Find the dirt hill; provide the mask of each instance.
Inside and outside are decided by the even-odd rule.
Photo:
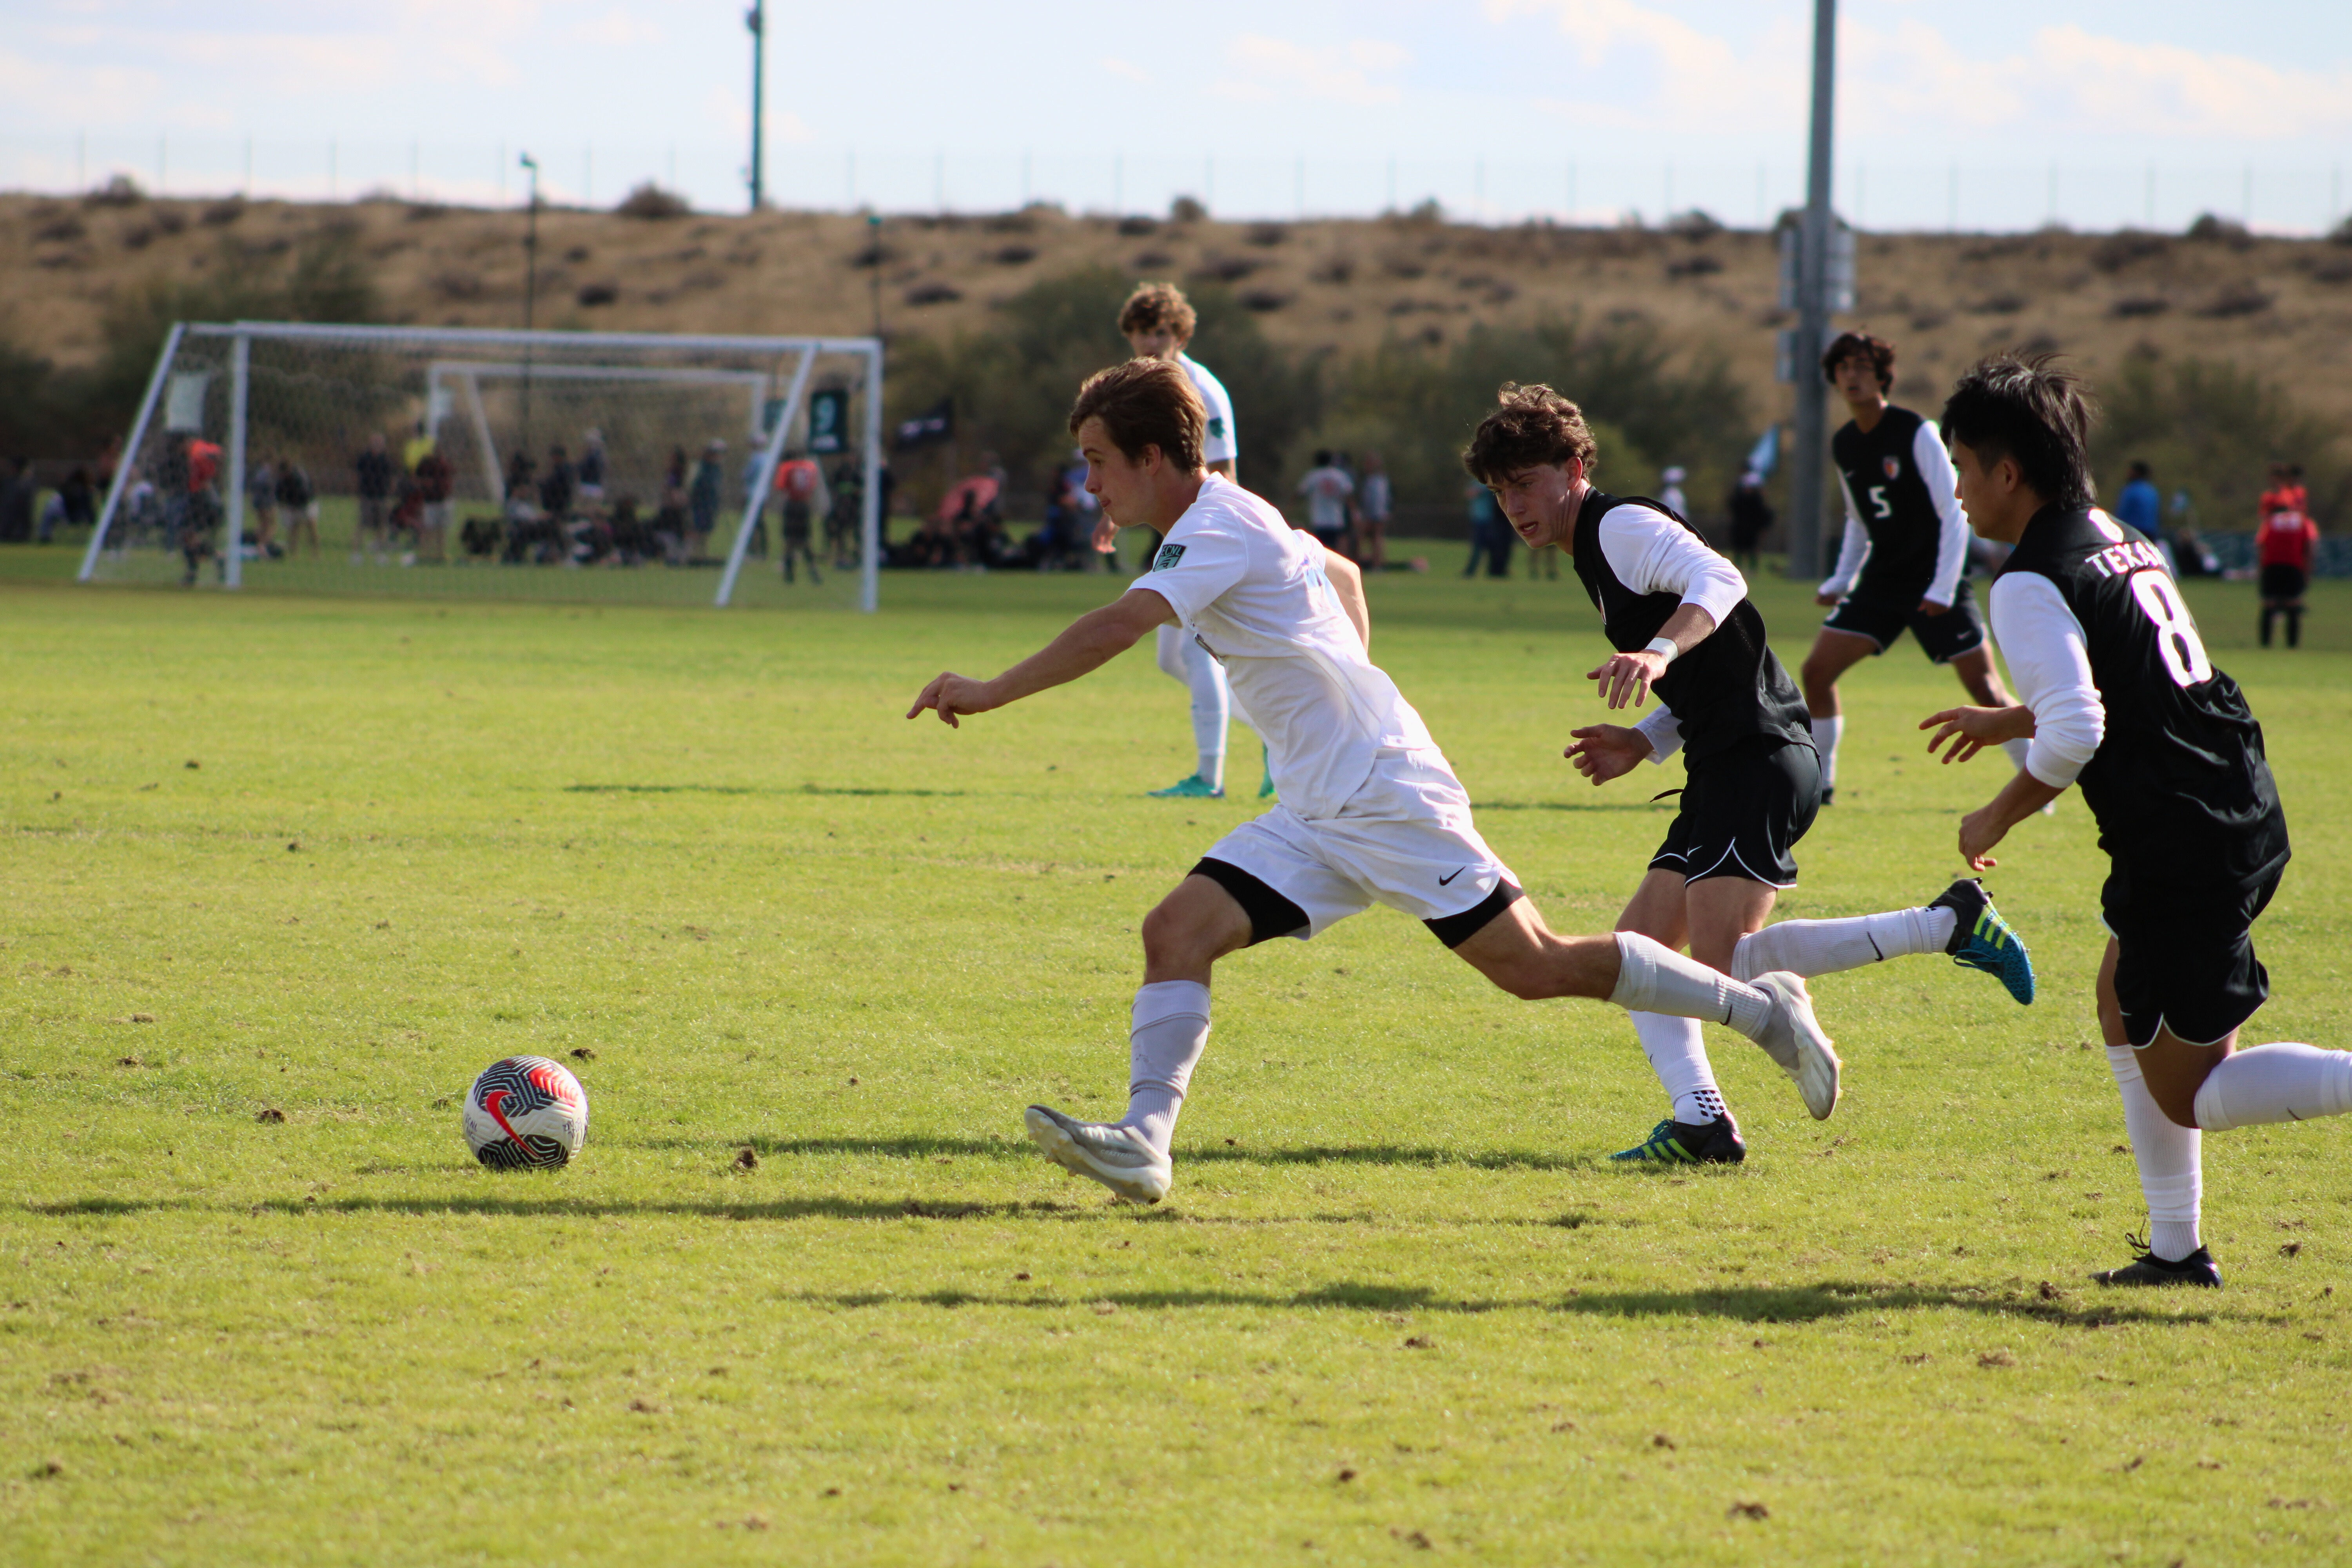
[[[889,217],[877,226],[854,215],[789,213],[645,219],[583,210],[541,212],[538,321],[544,326],[613,330],[863,333],[880,321],[891,335],[978,327],[995,302],[1041,277],[1107,261],[1138,276],[1215,277],[1232,287],[1278,345],[1355,353],[1393,335],[1444,342],[1475,320],[1507,325],[1564,313],[1652,323],[1670,344],[1726,356],[1760,416],[1785,414],[1789,394],[1773,384],[1776,271],[1773,237],[1761,233],[1474,227],[1414,218],[1255,225],[1082,217],[1041,207],[992,217]],[[2352,430],[2352,246],[2252,237],[2222,227],[2204,237],[2045,232],[2019,236],[1866,235],[1860,243],[1858,309],[1853,316],[1899,342],[1910,397],[1929,402],[1947,376],[1988,347],[2032,342],[2063,348],[2095,380],[2135,353],[2227,362],[2284,385],[2305,410]],[[151,201],[118,205],[0,195],[0,334],[65,366],[97,359],[108,301],[152,276],[191,278],[283,254],[328,231],[342,234],[370,266],[388,314],[404,322],[518,326],[524,291],[523,214],[367,201],[345,205]]]

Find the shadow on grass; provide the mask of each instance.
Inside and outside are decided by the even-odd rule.
[[[25,1205],[26,1213],[49,1217],[122,1216],[171,1212],[260,1215],[477,1215],[515,1217],[586,1218],[614,1215],[664,1215],[737,1221],[785,1221],[811,1218],[853,1219],[1066,1217],[1095,1211],[1093,1207],[1045,1200],[978,1202],[925,1198],[870,1199],[822,1196],[794,1198],[696,1201],[633,1200],[498,1194],[457,1194],[439,1196],[332,1198],[322,1202],[274,1197],[248,1204],[190,1198],[149,1200],[95,1196]]]
[[[1675,802],[1641,799],[1616,799],[1612,800],[1494,800],[1472,803],[1472,813],[1534,811],[1613,813],[1646,812],[1654,809],[1673,809]]]
[[[577,784],[563,787],[563,793],[606,794],[667,794],[688,793],[730,795],[779,795],[961,797],[974,793],[963,790],[939,790],[917,788],[826,786],[811,783],[796,786],[759,786],[689,784]]]
[[[1392,1145],[1316,1146],[1258,1148],[1233,1146],[1187,1147],[1179,1152],[1182,1163],[1292,1165],[1348,1164],[1429,1168],[1455,1167],[1482,1170],[1556,1172],[1599,1166],[1596,1156],[1507,1151],[1469,1152]],[[647,1139],[630,1142],[625,1146],[661,1152],[704,1152],[716,1157],[748,1145],[761,1156],[845,1155],[935,1160],[964,1157],[1032,1163],[1040,1157],[1026,1141],[911,1135],[877,1138]]]
[[[2083,1304],[1991,1289],[1834,1281],[1796,1286],[1704,1288],[1686,1291],[1601,1292],[1515,1298],[1445,1298],[1426,1288],[1339,1281],[1293,1293],[1213,1289],[1114,1290],[1075,1299],[1043,1291],[1023,1295],[949,1289],[907,1294],[883,1291],[792,1293],[786,1299],[849,1309],[886,1306],[1055,1308],[1106,1304],[1145,1310],[1235,1308],[1286,1310],[1334,1309],[1476,1315],[1503,1310],[1531,1310],[1597,1319],[1717,1319],[1748,1324],[1832,1322],[1863,1312],[1950,1309],[2087,1330],[2140,1323],[2152,1326],[2202,1325],[2214,1321],[2212,1313],[2145,1308],[2105,1296]]]

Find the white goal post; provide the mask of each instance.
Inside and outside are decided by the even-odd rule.
[[[350,481],[353,453],[383,435],[396,474],[408,471],[396,432],[415,431],[414,450],[439,452],[449,468],[443,498],[529,516],[533,489],[517,510],[515,494],[535,470],[533,437],[605,426],[631,490],[674,499],[681,489],[676,456],[654,481],[662,453],[717,453],[726,434],[748,437],[751,464],[725,469],[725,493],[741,508],[730,539],[707,531],[713,511],[698,485],[692,537],[726,551],[662,563],[712,571],[710,603],[732,604],[755,536],[764,550],[778,466],[790,451],[835,459],[837,482],[855,490],[856,518],[840,510],[827,521],[834,566],[856,565],[859,609],[877,609],[881,548],[883,343],[875,338],[624,333],[242,321],[174,324],[159,353],[78,576],[162,576],[174,550],[184,551],[188,583],[214,562],[222,587],[241,587],[258,555],[247,513],[271,505],[266,462],[337,480],[316,487],[352,518],[351,563],[362,568],[369,542],[383,563],[383,479]],[[508,548],[497,564],[644,564],[625,549],[575,541],[589,526],[564,515],[527,556]],[[430,556],[421,563],[423,533],[401,565],[467,566],[435,525]],[[116,565],[160,539],[162,551],[139,570]],[[400,591],[433,592],[422,574],[409,575]],[[313,563],[320,558],[315,503],[310,516]],[[664,586],[673,597],[689,580],[672,573]],[[310,583],[278,574],[288,587]],[[476,573],[471,587],[497,581]]]

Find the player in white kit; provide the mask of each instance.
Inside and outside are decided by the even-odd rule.
[[[1196,325],[1196,313],[1172,283],[1143,283],[1135,289],[1122,308],[1118,324],[1136,356],[1173,362],[1184,372],[1203,404],[1206,419],[1202,459],[1209,472],[1237,479],[1237,441],[1231,399],[1216,377],[1184,353]],[[1228,683],[1222,667],[1171,626],[1162,626],[1155,635],[1157,668],[1189,689],[1196,748],[1196,772],[1173,785],[1148,793],[1159,798],[1221,798],[1230,716],[1250,722],[1247,713],[1234,714]],[[1094,544],[1104,554],[1114,551],[1119,525],[1106,513],[1097,522]],[[1271,797],[1275,790],[1270,766],[1262,773],[1260,798]]]
[[[1220,661],[1265,735],[1282,803],[1221,839],[1142,922],[1146,973],[1131,1013],[1129,1109],[1118,1123],[1083,1123],[1043,1105],[1027,1109],[1028,1132],[1053,1161],[1132,1200],[1158,1201],[1172,1182],[1171,1149],[1178,1112],[1209,1033],[1211,969],[1221,957],[1276,936],[1307,939],[1379,901],[1407,912],[1502,989],[1525,999],[1582,995],[1632,1009],[1719,1020],[1759,1045],[1797,1084],[1812,1115],[1826,1119],[1836,1106],[1840,1064],[1798,976],[1775,972],[1738,982],[1638,933],[1570,938],[1552,934],[1474,826],[1465,793],[1418,714],[1368,657],[1369,618],[1358,568],[1288,525],[1273,505],[1201,467],[1206,409],[1179,367],[1141,358],[1095,375],[1081,391],[1069,420],[1088,464],[1087,486],[1117,521],[1166,531],[1151,567],[1116,602],[1080,617],[1045,648],[989,681],[942,672],[922,689],[908,717],[930,710],[948,724],[1082,677],[1162,626],[1174,625]],[[1593,673],[1603,682],[1629,678],[1619,655]]]

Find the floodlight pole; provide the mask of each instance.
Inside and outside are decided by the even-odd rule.
[[[1791,577],[1807,580],[1820,576],[1827,434],[1827,385],[1819,366],[1828,333],[1830,296],[1828,264],[1832,217],[1831,207],[1833,95],[1835,80],[1835,0],[1816,0],[1807,204],[1800,234],[1798,284],[1799,319],[1790,353],[1796,400],[1787,571]]]
[[[526,289],[522,328],[527,333],[532,331],[536,286],[537,220],[539,206],[539,163],[526,151],[520,155],[520,165],[530,172],[526,238]],[[520,434],[518,450],[527,456],[530,450],[530,351],[526,345],[520,393]],[[503,479],[496,493],[501,503],[506,499]]]
[[[751,151],[748,182],[751,211],[756,215],[764,205],[763,162],[764,100],[764,0],[755,0],[745,16],[745,25],[753,38],[752,61]]]

